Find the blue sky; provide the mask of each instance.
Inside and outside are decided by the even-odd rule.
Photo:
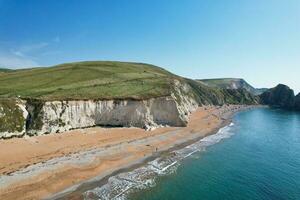
[[[274,87],[278,82],[287,84],[298,92],[300,91],[300,0],[151,0],[25,0],[0,0],[0,66],[14,68],[55,65],[60,63],[84,60],[111,60],[145,62],[161,66],[182,76],[194,78],[237,77],[245,78],[248,82],[257,87]]]

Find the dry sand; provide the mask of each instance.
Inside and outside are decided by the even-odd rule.
[[[122,168],[127,167],[155,154],[169,149],[192,140],[199,139],[209,134],[216,132],[235,112],[247,108],[244,106],[224,106],[222,107],[200,107],[195,112],[190,115],[190,119],[187,127],[169,127],[159,128],[153,131],[147,131],[137,128],[102,128],[98,127],[71,131],[60,134],[56,134],[25,138],[17,138],[0,141],[0,199],[38,199],[48,197],[67,188],[100,175],[105,176],[110,174]]]

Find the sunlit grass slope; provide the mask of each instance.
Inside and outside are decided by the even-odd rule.
[[[151,65],[139,63],[115,62],[89,61],[91,62],[84,62],[70,63],[44,68],[37,68],[22,70],[17,70],[7,73],[3,73],[0,77],[0,97],[10,97],[33,98],[37,98],[49,100],[76,99],[105,99],[128,98],[139,99],[169,95],[170,93],[170,81],[175,75],[161,68]]]

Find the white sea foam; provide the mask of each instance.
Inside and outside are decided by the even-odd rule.
[[[224,139],[231,137],[233,135],[232,128],[234,125],[232,122],[231,124],[220,129],[216,134],[208,136],[186,147],[169,153],[168,155],[157,158],[154,160],[147,163],[146,165],[128,172],[121,173],[114,176],[110,177],[106,184],[87,191],[83,195],[85,200],[92,200],[99,199],[103,200],[112,199],[126,199],[126,198],[130,192],[146,188],[155,186],[155,179],[159,176],[167,175],[172,173],[176,171],[177,167],[180,165],[180,161],[192,155],[197,152],[205,151],[207,147],[215,144],[219,142]]]

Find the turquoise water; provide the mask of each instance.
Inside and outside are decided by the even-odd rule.
[[[205,152],[199,152],[188,158],[181,161],[175,172],[165,176],[159,176],[155,181],[155,186],[144,189],[130,195],[129,199],[159,200],[164,199],[182,200],[183,199],[195,200],[202,199],[217,200],[221,199],[226,200],[249,200],[258,199],[262,200],[267,199],[277,200],[300,199],[300,114],[278,110],[266,109],[256,109],[254,110],[240,113],[234,117],[234,126],[232,126],[230,131],[234,134],[229,138],[207,148]]]
[[[83,192],[84,199],[92,200],[99,199],[165,200],[180,200],[184,199],[193,200],[279,200],[300,199],[300,113],[296,113],[266,108],[261,108],[237,114],[230,125],[219,130],[217,134],[212,135],[182,149],[173,151],[145,164],[139,168],[130,170],[110,177],[106,184],[100,185]]]

